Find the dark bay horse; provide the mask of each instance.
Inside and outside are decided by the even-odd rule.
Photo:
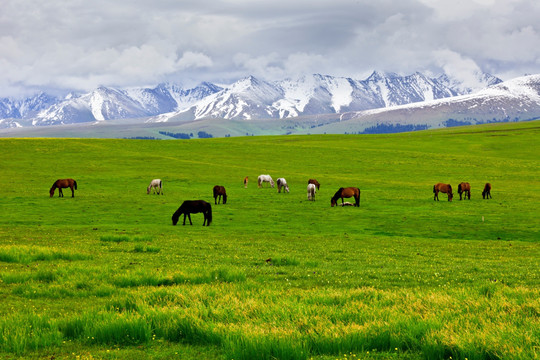
[[[212,220],[212,211],[211,204],[203,200],[185,200],[182,204],[176,211],[172,216],[172,221],[173,225],[176,225],[181,215],[184,214],[184,218],[183,225],[185,225],[186,215],[189,219],[190,225],[192,225],[190,214],[193,213],[203,213],[204,217],[203,226],[209,226]]]
[[[435,184],[433,188],[434,196],[434,201],[439,201],[438,194],[440,192],[449,194],[448,195],[448,201],[452,201],[453,197],[452,188],[450,184],[438,183],[436,184]]]
[[[63,197],[63,193],[62,189],[65,188],[70,188],[72,192],[72,197],[74,197],[74,188],[76,191],[77,187],[77,182],[73,179],[70,178],[66,179],[59,179],[54,182],[50,190],[50,197],[54,196],[55,189],[57,189],[58,187],[59,197]]]
[[[484,189],[482,193],[483,199],[487,199],[492,198],[491,193],[491,185],[490,183],[486,183],[484,187]]]
[[[470,192],[471,188],[469,183],[467,182],[463,182],[458,185],[458,193],[460,196],[460,200],[462,200],[462,195],[466,196],[465,197],[465,199],[469,199],[470,201]]]
[[[355,207],[359,207],[360,203],[360,189],[355,187],[349,187],[345,188],[341,187],[334,195],[331,199],[331,207],[334,207],[337,203],[337,201],[340,197],[342,201],[342,205],[344,202],[343,198],[347,198],[354,197],[355,201]]]
[[[317,190],[320,190],[320,183],[315,179],[309,179],[308,181],[308,185],[310,184],[314,184],[316,186]]]
[[[216,185],[213,189],[213,196],[215,200],[215,205],[219,204],[220,201],[223,196],[223,204],[226,204],[227,200],[227,197],[226,190],[223,186]]]

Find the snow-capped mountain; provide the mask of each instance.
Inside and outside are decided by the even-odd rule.
[[[391,73],[374,72],[365,81],[318,74],[268,83],[251,75],[224,88],[210,83],[203,83],[192,89],[183,89],[177,85],[165,83],[153,88],[138,88],[118,89],[107,87],[100,87],[89,93],[80,95],[72,95],[59,99],[43,94],[21,101],[0,98],[0,128],[12,127],[99,122],[118,119],[143,119],[150,122],[165,122],[171,120],[194,120],[206,118],[245,120],[279,119],[321,114],[332,114],[381,108],[450,97],[469,93],[472,89],[464,87],[462,82],[447,77],[431,78],[420,73],[404,76]],[[476,83],[485,86],[502,81],[490,75],[482,75]]]
[[[0,99],[0,128],[28,126],[68,124],[111,120],[118,119],[143,118],[173,111],[190,106],[200,100],[223,89],[215,84],[203,83],[196,87],[186,90],[172,84],[161,84],[154,88],[140,88],[118,89],[107,87],[99,87],[90,93],[79,95],[70,94],[63,99],[53,98],[43,94],[18,102],[8,99]]]
[[[313,129],[311,133],[322,133],[326,132],[339,133],[374,133],[408,131],[423,129],[465,125],[471,125],[494,122],[523,121],[536,119],[540,118],[540,74],[517,78],[488,87],[476,93],[411,104],[341,114],[339,122]]]
[[[59,101],[59,99],[41,92],[34,96],[20,100],[4,99],[0,99],[0,127],[3,127],[1,122],[5,119],[28,119],[34,117],[41,111],[50,107]],[[15,121],[13,123],[13,127],[17,127],[22,126]]]
[[[320,75],[304,76],[294,80],[290,79],[271,83],[259,80],[251,76],[241,80],[198,102],[189,108],[161,116],[154,121],[164,121],[168,119],[183,120],[193,120],[205,118],[243,119],[280,119],[308,115],[337,113],[380,108],[449,97],[468,93],[470,90],[456,89],[447,85],[451,83],[448,77],[438,79],[430,78],[418,72],[408,76],[400,76],[396,74],[375,72],[365,80]],[[486,76],[486,84],[502,80],[490,76]]]

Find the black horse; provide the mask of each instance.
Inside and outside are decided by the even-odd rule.
[[[211,204],[203,200],[185,200],[182,204],[176,211],[172,216],[172,221],[173,225],[176,225],[181,215],[184,214],[184,218],[183,225],[185,225],[186,215],[189,219],[190,225],[192,225],[190,214],[193,213],[203,213],[204,217],[203,226],[209,226],[212,220],[212,211]]]
[[[227,200],[227,196],[225,187],[217,185],[213,187],[213,196],[215,200],[215,202],[216,206],[220,201],[222,197],[223,199],[223,204],[226,204]]]
[[[490,183],[486,183],[483,191],[482,192],[483,199],[487,199],[492,198],[491,193],[491,185]]]

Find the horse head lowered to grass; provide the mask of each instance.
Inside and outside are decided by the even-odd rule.
[[[172,221],[173,225],[177,224],[180,216],[184,213],[184,218],[183,225],[185,225],[186,215],[189,219],[190,225],[192,225],[191,217],[190,214],[195,213],[203,213],[204,217],[203,226],[209,226],[212,221],[212,211],[211,204],[203,200],[185,200],[182,204],[176,211],[172,216]]]
[[[342,205],[344,202],[344,198],[347,198],[354,197],[355,201],[355,207],[359,207],[360,203],[360,196],[361,192],[359,188],[353,187],[342,188],[337,191],[331,199],[331,207],[337,206],[337,202],[340,197],[342,201]]]
[[[434,185],[433,189],[434,197],[434,201],[439,201],[438,194],[439,192],[446,193],[448,196],[448,201],[452,202],[453,197],[452,188],[450,184],[438,183]]]
[[[72,192],[72,197],[74,197],[74,192],[77,188],[77,182],[73,179],[70,178],[66,179],[59,179],[55,181],[50,189],[50,197],[53,197],[54,195],[55,190],[58,188],[59,197],[63,197],[63,193],[62,189],[65,188],[70,188]]]

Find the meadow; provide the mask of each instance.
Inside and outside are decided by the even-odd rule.
[[[540,121],[385,135],[321,135],[245,137],[195,140],[33,139],[0,139],[0,357],[7,359],[320,359],[536,359],[540,357]],[[212,202],[213,223],[204,228],[202,214],[192,214],[193,226],[172,225],[171,216],[184,200],[201,199]],[[433,184],[444,181],[456,188],[462,180],[472,184],[471,200],[447,202],[445,194],[433,202]],[[361,188],[361,207],[330,207],[330,198],[341,185]],[[276,189],[256,187],[259,173],[288,179],[289,194],[278,194]],[[74,199],[66,188],[63,198],[48,196],[53,181],[68,177],[78,180]],[[153,177],[164,181],[164,196],[146,195],[146,188]],[[315,178],[322,184],[314,202],[307,201],[306,188],[308,178]],[[224,185],[228,194],[228,204],[214,205],[212,186]],[[493,199],[483,201],[481,193],[484,183],[491,182]],[[248,188],[241,182],[249,175]]]

